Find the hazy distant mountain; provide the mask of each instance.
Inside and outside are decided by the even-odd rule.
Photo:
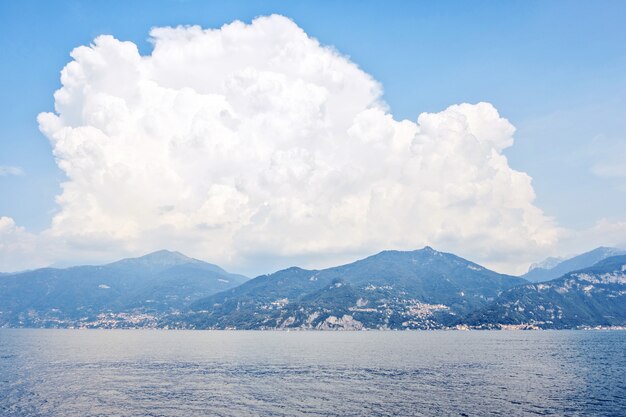
[[[387,251],[347,265],[321,270],[306,270],[295,267],[253,279],[240,286],[195,302],[188,314],[169,318],[167,324],[177,327],[204,328],[241,328],[250,329],[292,327],[305,328],[435,328],[456,321],[458,317],[487,304],[505,289],[527,282],[520,278],[499,274],[457,256],[427,248],[409,252]]]
[[[179,310],[193,301],[238,285],[248,279],[240,275],[231,274],[215,265],[187,257],[177,252],[159,251],[138,258],[126,259],[106,265],[94,266],[80,266],[63,269],[47,268],[0,276],[0,326],[62,327],[87,325],[96,327],[137,326],[152,326],[161,315]]]
[[[541,269],[548,270],[553,268],[559,264],[560,263],[567,259],[568,258],[560,257],[549,257],[544,260],[540,262],[534,263],[529,267],[529,271],[531,271],[537,269]]]
[[[560,277],[569,272],[589,267],[608,257],[626,254],[626,250],[608,247],[599,247],[591,251],[564,260],[557,258],[549,258],[538,264],[533,264],[527,273],[521,276],[531,282],[539,282],[548,281]]]
[[[582,326],[626,326],[626,256],[617,256],[605,259],[591,267],[568,273],[562,277],[548,282],[528,284],[513,288],[503,293],[495,302],[480,310],[469,315],[466,322],[471,325],[520,324],[533,324],[543,328],[570,328]]]

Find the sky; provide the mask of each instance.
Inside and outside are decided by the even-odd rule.
[[[458,254],[502,272],[521,273],[533,262],[599,247],[626,245],[626,6],[625,2],[470,2],[282,2],[135,1],[131,2],[0,2],[0,236],[0,270],[7,271],[44,266],[107,261],[167,247],[253,276],[294,264],[315,268],[345,262],[386,249],[410,249],[428,245]]]

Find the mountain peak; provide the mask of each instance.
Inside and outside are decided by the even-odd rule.
[[[355,264],[374,264],[379,263],[383,264],[390,263],[401,263],[405,265],[409,265],[410,268],[414,268],[418,265],[429,265],[429,269],[436,265],[440,265],[436,268],[461,267],[478,270],[485,268],[481,266],[451,253],[438,251],[430,246],[426,246],[421,249],[407,251],[395,250],[386,250],[342,267],[348,267]]]
[[[192,262],[196,261],[195,259],[188,257],[180,252],[176,251],[172,251],[163,249],[153,252],[152,252],[135,259],[140,259],[158,261],[177,261]]]
[[[529,272],[536,269],[547,269],[545,270],[551,269],[558,265],[558,264],[562,262],[567,258],[559,257],[548,257],[542,261],[534,263],[531,264],[528,270],[528,272]]]
[[[159,250],[139,257],[123,259],[109,264],[111,266],[132,266],[130,265],[146,267],[159,268],[188,264],[202,263],[202,261],[188,257],[180,252],[165,250]]]
[[[418,254],[432,254],[430,255],[439,254],[444,254],[440,252],[429,246],[426,246],[421,249],[411,250],[384,250],[375,255],[370,256],[375,257],[382,255],[387,255],[398,256]]]
[[[611,247],[601,246],[589,252],[590,253],[615,254],[619,254],[624,252],[624,250],[615,247]]]

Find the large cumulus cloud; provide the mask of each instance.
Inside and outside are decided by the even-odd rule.
[[[135,44],[106,36],[97,37],[92,45],[76,48],[61,75],[62,87],[55,94],[55,113],[39,114],[39,127],[52,143],[57,163],[68,177],[58,198],[59,209],[45,238],[61,242],[74,256],[84,250],[113,256],[164,248],[179,249],[195,256],[250,271],[262,258],[295,259],[313,264],[370,253],[384,248],[417,248],[426,244],[460,253],[493,266],[514,269],[554,243],[559,231],[533,203],[535,197],[529,175],[511,169],[502,151],[513,144],[514,127],[488,103],[454,105],[438,113],[423,113],[414,121],[396,121],[382,100],[382,86],[355,64],[331,48],[323,46],[284,16],[260,17],[248,25],[238,21],[211,31],[197,27],[155,28],[150,34],[155,48],[150,56],[141,56]]]

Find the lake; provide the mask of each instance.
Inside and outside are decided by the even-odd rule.
[[[336,332],[109,330],[52,330],[0,329],[0,415],[7,416],[394,416],[533,415],[626,415],[626,331],[448,331],[396,332],[388,331]]]

